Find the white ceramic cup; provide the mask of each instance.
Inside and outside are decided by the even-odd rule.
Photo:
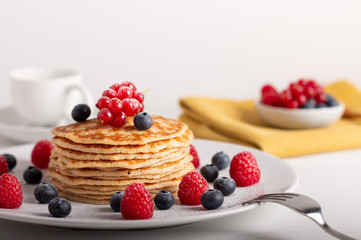
[[[71,110],[76,104],[85,103],[92,107],[93,99],[91,92],[83,85],[83,75],[74,70],[68,69],[61,69],[34,67],[28,67],[11,71],[9,75],[11,82],[11,91],[14,110],[25,122],[32,125],[47,126],[57,125],[65,119],[71,119]]]

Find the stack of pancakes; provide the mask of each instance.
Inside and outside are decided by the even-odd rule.
[[[193,139],[193,134],[186,124],[179,121],[159,116],[153,116],[153,126],[145,131],[136,130],[132,117],[128,117],[127,122],[123,127],[119,128],[108,125],[102,125],[98,120],[94,119],[52,129],[54,148],[51,155],[47,176],[52,178],[52,183],[58,188],[59,196],[76,201],[94,204],[109,204],[110,197],[117,191],[124,191],[129,184],[136,182],[144,183],[153,197],[161,190],[169,190],[175,197],[181,179],[186,173],[194,169],[190,152],[190,145]]]

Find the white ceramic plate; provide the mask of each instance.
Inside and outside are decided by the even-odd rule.
[[[19,118],[11,106],[6,108],[0,109],[0,135],[14,141],[22,143],[36,142],[42,139],[46,139],[51,137],[50,131],[51,127],[33,126],[26,124],[23,120]]]
[[[237,188],[232,195],[225,197],[224,203],[219,209],[208,211],[201,206],[188,206],[182,205],[177,202],[170,210],[159,210],[155,209],[153,218],[146,220],[124,220],[120,213],[113,212],[109,205],[95,205],[72,202],[72,212],[66,218],[55,218],[50,215],[47,208],[47,204],[38,204],[33,195],[33,192],[36,185],[25,184],[22,175],[25,168],[30,165],[30,154],[33,147],[32,144],[24,145],[12,148],[2,149],[0,153],[13,153],[18,159],[18,164],[15,168],[14,174],[18,176],[23,186],[24,200],[23,205],[18,209],[0,209],[0,218],[23,222],[26,222],[51,226],[72,228],[95,229],[121,229],[125,230],[134,229],[139,229],[160,228],[187,224],[225,216],[243,212],[257,207],[259,205],[242,206],[242,202],[252,199],[259,195],[274,192],[286,192],[294,190],[298,182],[297,176],[290,166],[278,158],[258,150],[238,145],[214,141],[196,139],[193,143],[197,150],[201,161],[201,166],[211,162],[211,158],[216,152],[223,151],[232,157],[239,152],[247,150],[254,154],[259,164],[261,172],[261,178],[260,182],[252,186],[243,188]],[[221,171],[219,176],[228,176],[229,167]],[[49,181],[47,178],[43,181]]]
[[[256,104],[256,108],[259,115],[263,121],[272,126],[277,127],[291,129],[300,129],[315,128],[324,127],[329,125],[335,122],[341,118],[345,108],[344,104],[340,103],[336,106],[330,107],[305,109],[301,108],[295,109],[289,109],[280,107],[276,107],[267,105],[258,102],[254,104]]]

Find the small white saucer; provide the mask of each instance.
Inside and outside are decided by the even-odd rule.
[[[25,123],[15,112],[12,107],[7,107],[0,110],[0,135],[6,138],[20,143],[24,143],[35,142],[44,139],[48,139],[52,138],[51,129],[56,126],[33,126]]]
[[[259,102],[255,103],[257,111],[262,120],[268,124],[275,127],[290,129],[300,129],[315,128],[324,127],[329,125],[335,122],[341,118],[345,108],[344,104],[340,103],[336,106],[320,108],[301,109],[289,109],[280,107],[276,107],[267,105],[266,105]]]

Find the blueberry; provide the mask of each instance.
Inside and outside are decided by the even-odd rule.
[[[49,203],[50,201],[58,196],[58,191],[56,187],[52,184],[48,183],[40,183],[34,190],[34,195],[36,199],[37,200],[41,203]]]
[[[23,176],[24,180],[29,184],[36,184],[40,183],[41,179],[42,179],[43,175],[40,169],[37,168],[32,166],[30,166],[24,171]]]
[[[9,171],[11,171],[15,167],[17,163],[17,159],[11,154],[10,154],[4,153],[6,154],[2,154],[2,155],[6,160],[8,164]]]
[[[309,99],[308,99],[302,108],[316,108],[317,103],[315,99],[311,98]]]
[[[212,164],[208,164],[204,166],[200,169],[201,176],[202,175],[207,181],[208,182],[213,182],[218,176],[219,172],[217,167],[216,167]]]
[[[135,116],[133,121],[135,126],[138,130],[146,130],[152,127],[153,124],[153,120],[151,115],[145,112],[140,112],[142,113],[139,113]]]
[[[78,122],[82,122],[86,121],[89,116],[90,116],[91,112],[91,111],[90,107],[86,104],[77,104],[73,109],[71,114],[73,119]]]
[[[121,200],[124,194],[124,192],[115,192],[112,196],[110,200],[110,205],[112,209],[116,212],[120,212],[120,206]]]
[[[69,201],[63,198],[54,198],[49,202],[48,209],[52,216],[57,217],[65,217],[70,214],[71,210],[71,205]]]
[[[232,178],[228,177],[220,177],[222,178],[218,178],[215,180],[213,185],[214,189],[216,189],[222,192],[223,196],[228,196],[232,194],[235,191],[236,187],[235,181]]]
[[[212,164],[218,168],[220,170],[224,169],[229,166],[230,161],[230,157],[225,153],[223,151],[216,153],[212,158]]]
[[[169,191],[163,190],[159,192],[158,192],[155,198],[154,197],[154,202],[157,208],[161,210],[166,210],[172,207],[174,203],[174,197]]]
[[[327,107],[326,103],[318,103],[316,106],[316,108],[323,108]]]
[[[337,106],[339,104],[337,100],[333,98],[330,94],[326,94],[326,105],[331,107],[333,106]]]
[[[223,205],[224,199],[223,195],[219,190],[213,189],[209,189],[202,194],[201,198],[201,202],[202,206],[208,210],[213,210],[218,208]]]

